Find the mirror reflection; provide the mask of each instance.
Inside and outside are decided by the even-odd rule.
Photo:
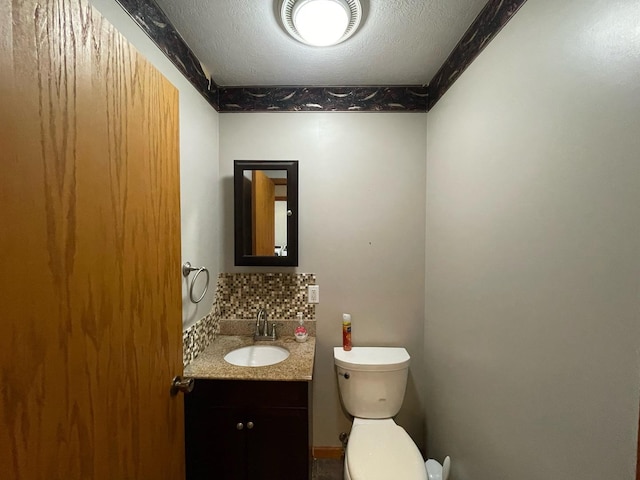
[[[288,251],[287,240],[287,170],[244,170],[242,191],[243,205],[244,232],[243,247],[242,255],[257,256],[287,256]]]

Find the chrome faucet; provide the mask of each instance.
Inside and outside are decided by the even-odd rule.
[[[254,340],[276,340],[276,324],[274,323],[271,328],[271,332],[269,332],[269,326],[267,318],[267,311],[264,309],[260,309],[257,315],[255,329]]]
[[[255,336],[263,336],[265,332],[267,323],[267,313],[265,309],[260,309],[257,314],[256,325]]]

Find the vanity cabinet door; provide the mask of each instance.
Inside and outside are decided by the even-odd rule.
[[[308,480],[310,476],[310,436],[308,400],[308,384],[304,382],[269,382],[251,381],[198,380],[192,393],[185,397],[185,421],[187,480]]]
[[[188,402],[185,409],[186,415],[185,435],[186,439],[186,476],[187,480],[248,480],[247,459],[247,437],[244,422],[245,412],[243,408],[231,408],[220,407],[196,409],[189,408]],[[239,424],[243,425],[240,430]]]
[[[308,480],[310,467],[309,456],[309,447],[308,410],[300,408],[271,408],[256,411],[249,416],[253,419],[253,428],[247,431],[247,453],[250,460],[247,465],[249,470],[248,479],[253,480]]]

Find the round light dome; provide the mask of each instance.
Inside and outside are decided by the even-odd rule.
[[[314,46],[329,46],[337,44],[345,40],[354,34],[361,20],[362,12],[359,0],[284,0],[282,5],[281,14],[283,23],[289,34],[302,43]]]

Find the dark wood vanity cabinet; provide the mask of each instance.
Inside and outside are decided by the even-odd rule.
[[[185,398],[186,480],[310,480],[310,383],[304,382],[218,380],[204,380],[197,379],[194,390]]]

